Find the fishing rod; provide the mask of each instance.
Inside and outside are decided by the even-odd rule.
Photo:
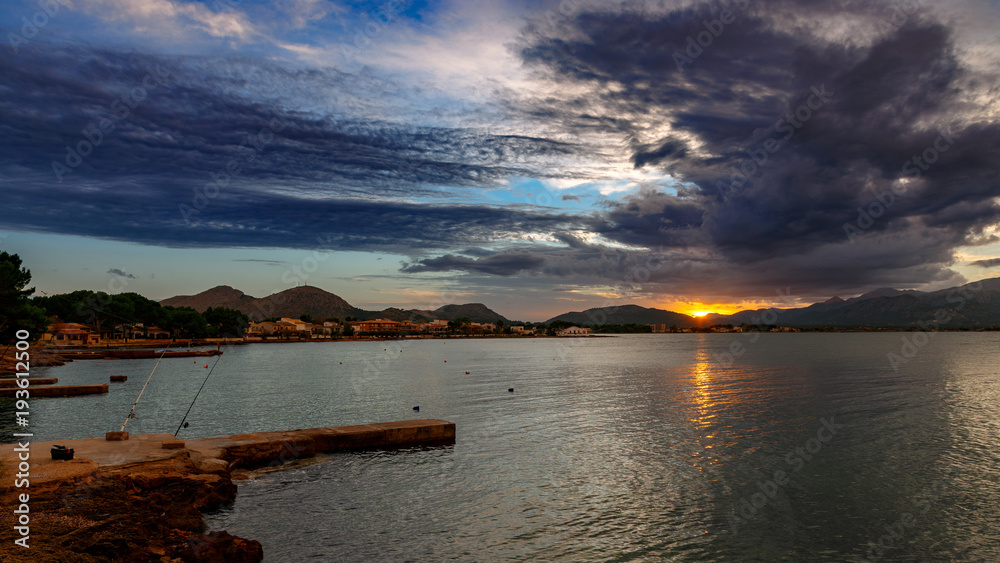
[[[169,342],[161,354],[141,390],[136,400],[133,404],[127,417],[121,427],[120,432],[124,432],[126,426],[129,419],[135,418],[134,410],[148,384],[156,370],[160,362],[164,356],[169,346]]]
[[[176,437],[182,427],[186,426],[186,419],[193,407],[197,399],[212,373],[219,362],[223,354],[219,354],[215,363],[210,370],[198,391],[195,395],[188,409],[174,433],[173,436]],[[228,347],[228,341],[227,343],[227,349]]]

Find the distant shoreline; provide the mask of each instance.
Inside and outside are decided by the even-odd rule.
[[[135,340],[96,345],[68,347],[50,346],[32,346],[32,348],[58,355],[61,352],[70,353],[86,351],[94,351],[145,348],[176,350],[189,347],[211,347],[259,344],[324,343],[346,342],[436,340],[528,339],[535,338],[556,339],[613,337],[630,334],[644,335],[687,334],[742,334],[734,331],[718,331],[679,330],[654,333],[647,332],[625,333],[594,333],[587,335],[571,335],[561,336],[541,334],[523,335],[502,334],[456,335],[419,335],[408,337],[355,337],[300,339],[252,339],[222,338],[159,340]],[[773,334],[826,333],[894,333],[927,332],[919,328],[810,328],[788,327],[788,330],[759,331],[746,331],[742,333]],[[951,332],[960,333],[983,332],[1000,332],[1000,329],[988,328],[941,328],[929,332]]]

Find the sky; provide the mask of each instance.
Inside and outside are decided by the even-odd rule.
[[[688,313],[806,304],[887,287],[933,290],[1000,275],[1000,4],[994,0],[939,1],[801,0],[475,2],[402,0],[343,2],[316,0],[16,0],[0,3],[0,249],[20,254],[40,296],[77,290],[134,291],[156,300],[227,284],[259,298],[303,283],[325,289],[362,308],[432,308],[447,303],[481,302],[510,318],[538,322],[567,311],[631,303]]]

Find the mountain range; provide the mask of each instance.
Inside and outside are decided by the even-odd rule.
[[[850,299],[835,297],[806,307],[781,309],[775,308],[741,311],[731,315],[711,314],[698,318],[669,311],[632,305],[589,309],[582,312],[563,313],[546,322],[560,320],[580,324],[626,323],[674,325],[679,328],[725,324],[765,324],[807,328],[927,328],[937,319],[937,326],[948,328],[974,328],[1000,326],[1000,278],[994,278],[932,292],[881,288]]]
[[[241,311],[254,321],[277,317],[300,318],[303,314],[318,319],[353,317],[362,320],[377,318],[422,322],[435,319],[450,320],[467,317],[473,322],[510,322],[506,318],[480,303],[457,305],[446,305],[434,310],[409,310],[390,308],[379,311],[368,311],[353,306],[338,296],[313,286],[299,286],[261,298],[255,298],[224,284],[192,296],[176,296],[160,301],[160,306],[189,307],[202,312],[211,307],[224,307]]]
[[[799,308],[745,310],[730,315],[710,314],[700,318],[661,309],[630,305],[594,308],[578,312],[567,312],[547,320],[546,324],[559,320],[577,324],[597,325],[610,324],[663,324],[680,328],[726,324],[766,324],[808,328],[928,328],[933,321],[945,328],[974,328],[1000,326],[1000,278],[994,278],[932,292],[882,288],[848,299],[834,297],[822,302]],[[209,307],[226,307],[242,311],[254,320],[276,317],[299,317],[305,313],[316,319],[354,317],[360,319],[385,318],[418,322],[435,319],[452,320],[466,316],[473,322],[511,322],[483,304],[446,305],[434,310],[389,308],[381,311],[369,311],[356,308],[340,297],[315,287],[307,286],[296,287],[262,298],[255,298],[228,286],[219,286],[193,296],[178,296],[160,301],[163,306],[190,307],[202,312]]]

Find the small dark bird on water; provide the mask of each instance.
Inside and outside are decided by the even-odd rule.
[[[414,412],[415,411],[418,411],[419,413],[420,407],[418,406],[417,406],[413,407]]]
[[[514,388],[510,388],[509,387],[508,392],[512,393],[514,392]]]
[[[184,428],[187,428],[189,425],[188,421],[187,423],[186,421],[183,425]]]

